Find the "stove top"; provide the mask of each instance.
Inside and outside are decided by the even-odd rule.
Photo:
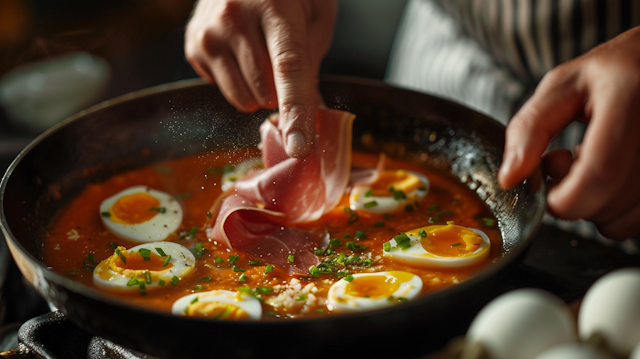
[[[524,259],[505,282],[496,296],[507,291],[520,288],[531,287],[541,288],[555,294],[569,303],[580,299],[592,283],[603,275],[615,269],[632,266],[640,266],[640,256],[628,255],[613,246],[609,246],[569,233],[548,225],[543,225]],[[0,329],[0,349],[16,348],[0,354],[1,357],[40,359],[60,359],[87,358],[128,359],[140,358],[153,359],[151,356],[124,348],[112,342],[83,331],[76,326],[60,312],[52,312],[32,318],[21,325],[9,324]]]

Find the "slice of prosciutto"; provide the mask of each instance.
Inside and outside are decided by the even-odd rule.
[[[316,114],[316,135],[311,154],[303,159],[291,158],[285,154],[282,134],[278,129],[278,115],[272,115],[260,127],[262,156],[265,169],[252,172],[235,183],[224,195],[222,202],[217,201],[211,212],[218,213],[214,226],[207,232],[210,239],[220,241],[230,247],[256,255],[271,263],[289,267],[290,274],[306,274],[310,266],[319,263],[312,251],[323,235],[294,228],[290,224],[314,221],[334,208],[339,202],[349,181],[351,158],[351,145],[353,114],[337,110],[319,109]]]

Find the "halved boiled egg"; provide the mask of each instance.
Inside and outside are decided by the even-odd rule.
[[[398,261],[420,266],[443,268],[464,267],[478,263],[488,257],[490,250],[490,241],[486,234],[480,230],[456,225],[451,221],[444,225],[435,225],[419,228],[397,235],[389,242],[384,243],[384,255]]]
[[[179,244],[171,242],[154,242],[142,244],[128,249],[124,247],[118,247],[113,255],[99,263],[93,271],[93,280],[95,285],[102,288],[114,290],[140,290],[171,285],[175,286],[184,278],[193,272],[196,260],[190,250]]]
[[[215,290],[213,291],[190,294],[179,299],[172,305],[172,314],[194,317],[206,318],[216,320],[260,320],[262,313],[262,308],[259,300],[251,295],[227,290]]]
[[[182,209],[178,201],[172,195],[144,186],[135,186],[126,189],[104,200],[100,206],[100,210],[102,221],[107,228],[118,237],[141,243],[164,240],[173,232],[178,229],[182,221]]]
[[[367,184],[356,184],[351,191],[349,199],[350,203],[350,208],[354,210],[380,214],[393,212],[399,209],[404,209],[407,204],[411,204],[424,198],[428,191],[430,183],[428,179],[423,175],[412,171],[400,170],[388,171],[381,171],[375,182]]]
[[[421,278],[411,273],[400,271],[387,271],[389,272],[366,273],[362,273],[350,275],[338,281],[331,286],[328,295],[328,308],[333,311],[340,312],[352,312],[377,309],[413,299],[420,293],[423,284]]]

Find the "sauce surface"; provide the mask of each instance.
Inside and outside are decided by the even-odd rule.
[[[112,292],[132,304],[169,312],[173,303],[185,295],[203,291],[222,289],[235,291],[240,287],[271,289],[260,292],[263,311],[262,320],[269,319],[333,315],[325,303],[330,286],[341,278],[336,275],[291,277],[285,268],[275,266],[272,271],[265,273],[268,263],[259,258],[229,248],[206,237],[206,223],[211,221],[208,211],[221,192],[221,178],[225,167],[260,154],[253,152],[196,155],[168,161],[114,176],[100,183],[88,185],[54,220],[44,241],[43,262],[54,271],[93,288],[93,266],[113,255],[117,246],[131,248],[138,244],[115,236],[102,223],[99,208],[103,200],[129,187],[141,185],[169,193],[179,201],[183,211],[183,219],[179,229],[166,239],[192,249],[199,241],[206,250],[196,262],[194,272],[179,283],[148,291],[144,296],[137,292]],[[387,168],[413,171],[426,175],[431,183],[427,196],[415,204],[411,211],[403,210],[390,214],[376,214],[348,211],[349,195],[345,194],[340,204],[318,221],[296,225],[300,228],[313,231],[327,230],[333,240],[338,238],[341,242],[319,256],[320,262],[332,262],[337,272],[350,274],[387,271],[405,271],[419,276],[423,282],[421,295],[460,283],[499,256],[502,242],[496,220],[486,206],[472,191],[440,174],[432,172],[419,164],[388,158]],[[443,269],[419,267],[395,261],[383,255],[383,245],[399,233],[431,225],[443,225],[451,220],[457,225],[483,230],[491,241],[490,255],[482,263],[462,268]],[[351,161],[359,166],[375,167],[379,157],[371,154],[353,153]],[[363,250],[346,248],[345,243],[354,240]],[[233,267],[245,269],[244,273],[235,271]],[[154,262],[160,263],[161,258],[153,258]],[[343,261],[336,262],[342,254]]]

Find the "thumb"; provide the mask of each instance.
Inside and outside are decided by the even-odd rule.
[[[547,74],[542,80],[531,97],[516,114],[507,126],[506,135],[506,141],[502,164],[498,174],[498,183],[505,188],[513,187],[530,175],[538,165],[541,157],[553,137],[569,124],[580,111],[583,104],[583,95],[576,84],[577,72],[572,69],[567,71],[563,68],[556,68]]]

